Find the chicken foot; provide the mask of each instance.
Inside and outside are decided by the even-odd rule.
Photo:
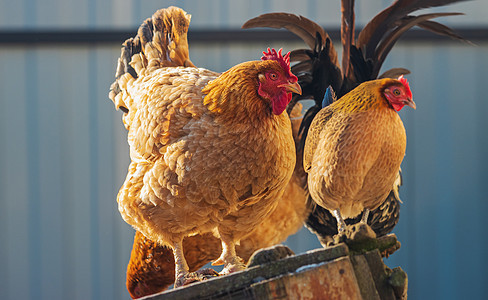
[[[243,270],[245,269],[245,265],[242,259],[236,255],[235,244],[236,243],[222,240],[222,253],[220,257],[211,264],[214,265],[218,265],[225,264],[223,269],[220,273],[220,275],[224,275]]]
[[[205,280],[209,278],[215,277],[220,275],[216,271],[210,268],[204,269],[194,272],[189,272],[189,268],[185,258],[183,250],[182,241],[180,241],[173,246],[173,251],[175,263],[175,279],[174,288],[186,285],[191,283]]]

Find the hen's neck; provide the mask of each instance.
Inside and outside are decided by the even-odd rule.
[[[253,68],[233,68],[212,81],[204,88],[203,92],[207,94],[204,99],[204,103],[208,110],[218,119],[222,121],[229,122],[248,123],[263,122],[273,118],[272,109],[270,105],[263,99],[258,94],[257,74]]]
[[[345,112],[350,113],[360,112],[369,110],[374,109],[384,109],[391,108],[382,92],[381,86],[373,83],[369,84],[369,82],[359,86],[353,90],[331,105],[336,110]]]

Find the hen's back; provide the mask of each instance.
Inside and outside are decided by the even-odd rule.
[[[189,54],[187,38],[187,33],[191,16],[181,9],[176,7],[169,7],[165,9],[161,9],[154,13],[152,17],[145,20],[139,28],[136,36],[128,39],[122,45],[120,58],[118,60],[117,67],[115,75],[116,79],[110,88],[109,98],[113,101],[117,108],[127,112],[128,108],[121,103],[119,95],[122,93],[121,81],[123,76],[129,76],[135,79],[142,75],[146,72],[150,72],[163,67],[195,67],[189,58]]]

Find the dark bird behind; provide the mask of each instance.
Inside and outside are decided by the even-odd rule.
[[[444,6],[461,0],[397,0],[370,20],[356,38],[354,0],[341,0],[341,28],[342,60],[340,64],[336,50],[329,35],[320,25],[304,17],[286,13],[271,13],[261,15],[246,22],[242,28],[270,27],[287,29],[297,35],[308,45],[309,49],[298,49],[291,52],[292,69],[302,87],[302,95],[295,95],[287,108],[291,110],[297,101],[313,99],[315,103],[306,112],[300,128],[301,141],[298,150],[303,149],[311,123],[322,107],[322,102],[327,87],[331,86],[339,99],[363,82],[380,78],[396,78],[409,73],[408,69],[400,68],[389,69],[380,75],[381,68],[388,54],[403,33],[415,26],[451,38],[468,42],[448,27],[432,20],[438,17],[461,15],[460,13],[434,13],[415,15],[411,14],[424,8]],[[398,222],[400,206],[399,189],[401,178],[400,172],[384,202],[376,210],[370,211],[369,224],[379,236],[389,233]],[[324,245],[332,236],[337,233],[337,225],[335,219],[328,210],[314,204],[313,200],[309,197],[309,202],[312,207],[312,212],[307,221],[308,228],[317,235]],[[360,217],[352,219],[345,219],[346,223],[356,223]]]

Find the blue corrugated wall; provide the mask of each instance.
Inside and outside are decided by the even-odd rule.
[[[34,46],[4,45],[0,47],[0,221],[0,299],[129,299],[125,286],[125,270],[132,244],[133,230],[120,219],[115,198],[127,171],[128,149],[120,116],[107,96],[120,50],[118,44],[110,45],[38,45]],[[488,250],[488,227],[484,224],[488,200],[484,193],[488,166],[488,108],[486,88],[488,64],[488,43],[484,42],[474,46],[448,41],[432,43],[398,43],[383,68],[406,67],[413,72],[408,76],[418,109],[401,111],[407,132],[408,140],[406,157],[403,164],[404,184],[401,191],[403,202],[400,221],[394,231],[402,243],[402,248],[387,260],[390,266],[402,266],[409,274],[409,296],[413,299],[482,299],[488,283],[486,254]],[[0,29],[95,29],[134,28],[159,8],[176,4],[192,14],[192,28],[237,28],[247,19],[265,12],[284,11],[305,15],[327,27],[337,28],[340,22],[338,1],[257,1],[197,0],[175,1],[126,0],[106,1],[23,0],[13,1],[0,0]],[[220,72],[239,62],[258,58],[260,51],[269,46],[291,50],[306,45],[299,43],[225,43],[192,45],[190,40],[190,53],[193,63]],[[446,18],[440,21],[451,26],[487,26],[488,2],[474,1],[435,10],[465,12],[468,16]],[[357,24],[362,25],[391,1],[357,1]],[[319,246],[314,236],[304,230],[288,239],[288,244],[299,253]]]

